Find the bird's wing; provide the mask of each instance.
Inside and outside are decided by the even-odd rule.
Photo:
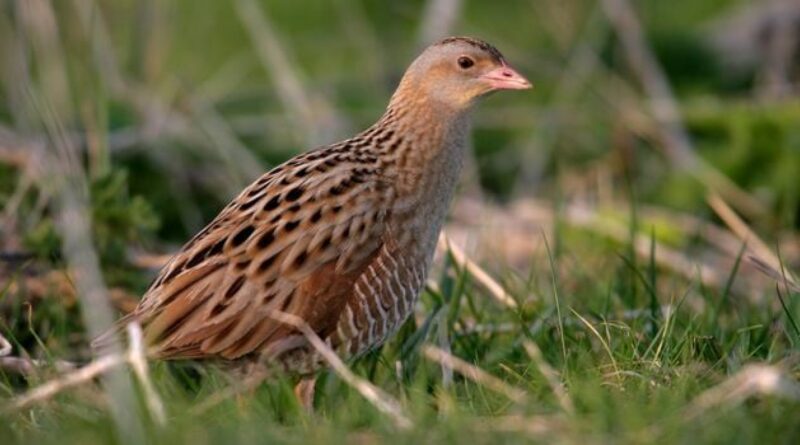
[[[152,285],[133,315],[143,326],[147,340],[159,356],[166,358],[188,358],[219,357],[231,359],[267,349],[277,354],[290,347],[287,341],[293,330],[269,317],[268,311],[275,309],[301,316],[322,337],[332,333],[355,280],[383,244],[386,220],[394,190],[374,162],[334,148],[313,151],[289,161],[263,176],[246,189],[172,259]]]

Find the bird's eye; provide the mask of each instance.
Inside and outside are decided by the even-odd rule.
[[[467,69],[473,66],[475,62],[471,58],[464,56],[461,57],[459,57],[457,62],[459,66],[463,69]]]

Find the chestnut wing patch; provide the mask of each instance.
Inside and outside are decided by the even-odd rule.
[[[190,358],[218,357],[233,359],[264,350],[280,350],[269,346],[282,344],[281,340],[292,336],[292,330],[267,317],[270,310],[286,311],[304,318],[322,335],[326,335],[334,325],[356,279],[379,249],[395,191],[373,165],[344,160],[339,152],[321,149],[291,160],[263,176],[246,189],[176,255],[163,270],[133,314],[143,325],[148,341],[162,358]]]

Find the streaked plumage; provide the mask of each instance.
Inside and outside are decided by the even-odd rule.
[[[321,368],[322,360],[299,332],[265,315],[272,308],[297,315],[344,358],[354,357],[384,342],[411,313],[423,284],[460,170],[468,128],[468,112],[476,98],[498,89],[529,88],[528,82],[508,67],[497,49],[475,38],[448,38],[428,48],[407,70],[383,117],[371,127],[353,138],[299,155],[262,176],[237,196],[208,226],[187,243],[163,269],[134,312],[126,318],[140,321],[157,358],[219,359],[248,361],[259,360],[280,364],[288,371],[306,376]]]

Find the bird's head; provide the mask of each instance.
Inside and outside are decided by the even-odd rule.
[[[493,46],[481,40],[468,37],[449,37],[428,47],[411,65],[403,76],[398,92],[407,100],[432,100],[436,103],[456,111],[469,109],[477,99],[495,91],[507,89],[527,89],[531,87],[530,82],[508,65],[502,54]]]

